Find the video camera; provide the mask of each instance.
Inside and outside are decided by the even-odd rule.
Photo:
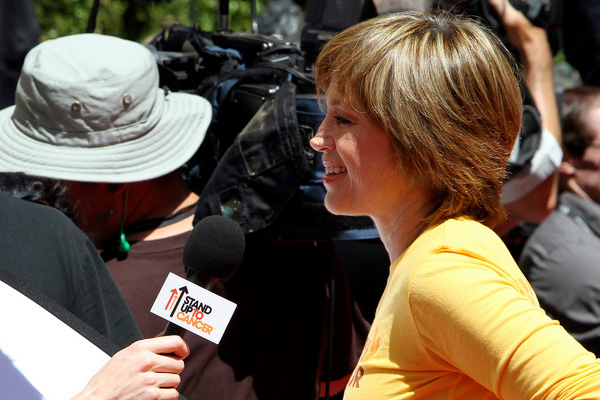
[[[561,42],[559,29],[562,24],[562,0],[509,0],[510,4],[525,15],[531,23],[545,29],[548,35],[548,40],[555,55],[561,47]],[[499,36],[510,51],[516,56],[517,53],[506,36],[506,33],[498,15],[489,3],[489,0],[439,0],[437,7],[455,13],[463,13],[475,17],[488,26]]]
[[[499,21],[499,17],[489,3],[489,0],[443,0],[439,2],[439,8],[450,10],[455,9],[463,10],[467,13],[480,17],[496,32],[500,30],[501,25]],[[552,0],[508,0],[514,7],[520,11],[535,25],[546,28],[552,23],[555,17],[553,14],[556,9],[556,1]]]

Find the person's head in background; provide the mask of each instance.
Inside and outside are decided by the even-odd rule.
[[[454,217],[470,217],[493,228],[505,215],[500,199],[506,164],[521,123],[522,102],[513,63],[497,37],[474,21],[455,17],[445,12],[433,13],[407,12],[381,16],[355,25],[333,38],[320,53],[314,68],[318,92],[326,94],[327,115],[311,145],[323,153],[323,161],[331,160],[328,176],[335,177],[335,190],[345,182],[352,193],[359,193],[364,181],[379,179],[382,186],[369,185],[369,190],[386,191],[386,199],[404,190],[425,191],[430,207],[424,218],[424,224],[435,224]],[[395,202],[379,203],[375,196],[357,198],[352,207],[341,206],[332,187],[326,184],[328,191],[326,205],[334,214],[371,214],[379,228],[378,218],[372,212],[380,212],[385,220]],[[383,145],[370,154],[370,158],[355,144],[375,139],[380,132],[387,136],[393,149],[386,154]],[[397,177],[405,181],[405,186],[393,186]],[[404,207],[411,200],[409,195],[396,207]],[[368,128],[360,132],[355,131],[360,126]]]
[[[109,36],[94,34],[77,34],[43,42],[28,53],[22,70],[16,95],[16,105],[0,111],[0,172],[22,172],[29,175],[63,181],[68,185],[69,198],[79,212],[76,222],[100,248],[126,226],[136,221],[170,214],[191,195],[178,170],[197,150],[202,142],[211,119],[211,107],[203,97],[184,93],[173,93],[159,87],[158,65],[150,50],[138,43]]]
[[[563,145],[565,151],[563,161],[560,168],[561,188],[574,193],[586,199],[600,203],[600,87],[590,86],[579,86],[565,90],[562,101]]]

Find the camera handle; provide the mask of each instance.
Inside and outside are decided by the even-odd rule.
[[[229,0],[219,0],[219,22],[218,29],[221,31],[229,31]],[[258,33],[257,14],[257,9],[256,0],[250,0],[251,9],[252,29],[252,33],[256,34]]]
[[[222,31],[228,31],[229,29],[229,0],[220,0],[219,3],[219,30]]]

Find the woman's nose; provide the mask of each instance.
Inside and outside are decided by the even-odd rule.
[[[310,144],[312,148],[316,151],[321,152],[331,151],[334,147],[334,143],[333,139],[329,136],[325,135],[322,125],[317,131],[314,137],[310,139]]]

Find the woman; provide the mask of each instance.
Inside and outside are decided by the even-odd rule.
[[[321,52],[314,68],[318,91],[326,95],[327,115],[310,145],[321,154],[326,173],[323,180],[327,193],[324,204],[333,214],[368,215],[373,219],[392,263],[386,289],[380,301],[363,354],[346,389],[345,399],[515,399],[548,398],[555,399],[600,398],[600,363],[539,307],[536,297],[500,238],[491,229],[506,216],[499,201],[506,163],[520,127],[521,97],[512,62],[495,36],[475,22],[440,12],[432,14],[414,12],[381,16],[353,26],[332,39]]]

